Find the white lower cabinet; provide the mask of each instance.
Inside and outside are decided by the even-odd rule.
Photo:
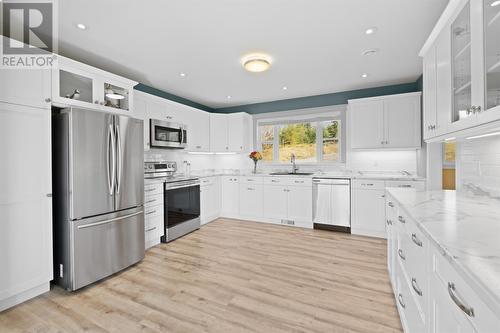
[[[353,179],[352,184],[351,221],[351,233],[361,235],[384,238],[387,236],[386,229],[387,222],[386,209],[385,189],[389,187],[425,189],[425,182],[418,180],[385,180]]]
[[[239,176],[222,176],[221,179],[221,216],[224,217],[234,218],[238,217],[239,213]]]
[[[388,195],[387,200],[388,266],[397,306],[403,328],[406,333],[419,333],[423,332],[438,333],[471,333],[482,332],[489,333],[500,332],[500,316],[492,311],[462,278],[449,262],[449,258],[444,257],[440,248],[423,235],[416,223],[411,217],[406,215],[403,210],[392,196]]]
[[[145,236],[145,249],[149,248],[160,243],[161,237],[164,233],[164,199],[163,192],[164,188],[162,182],[145,184],[144,194],[144,198]]]
[[[287,210],[288,208],[288,193],[287,195],[288,187],[286,186],[278,186],[266,185],[264,188],[264,215],[269,218],[274,219],[286,219],[288,214]]]
[[[200,190],[201,194],[200,199],[200,206],[201,210],[200,215],[201,223],[202,225],[212,221],[218,217],[220,213],[221,207],[221,189],[219,177],[209,177],[201,179],[200,184]]]
[[[304,227],[312,227],[312,186],[309,181],[305,186],[281,185],[264,185],[263,195],[264,199],[264,205],[263,216],[268,219],[276,220],[276,222]],[[282,183],[294,183],[295,179],[291,180],[285,181]]]
[[[351,229],[352,233],[362,235],[378,237],[385,237],[385,227],[386,223],[385,208],[385,185],[384,181],[370,180],[353,180],[352,185],[352,209]]]
[[[290,186],[288,189],[288,220],[290,220],[298,222],[300,226],[308,227],[312,228],[312,186],[305,187],[295,186]]]
[[[53,279],[52,208],[51,131],[51,110],[17,105],[0,102],[0,150],[2,158],[0,180],[0,311],[50,290],[49,282]],[[33,163],[22,163],[28,159]]]
[[[242,182],[240,185],[239,206],[240,207],[239,212],[240,216],[245,217],[251,217],[256,218],[263,217],[263,184],[256,184],[246,183]]]

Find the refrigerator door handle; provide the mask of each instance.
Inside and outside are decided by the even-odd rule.
[[[115,131],[116,138],[117,144],[116,142],[117,152],[117,157],[116,155],[117,163],[117,175],[116,179],[117,185],[117,194],[121,193],[120,192],[121,185],[122,167],[122,151],[121,144],[120,131],[120,127],[116,124]]]
[[[113,127],[110,123],[108,126],[108,131],[107,154],[107,171],[108,183],[109,195],[113,195],[115,185],[115,181],[116,173],[115,175],[116,165],[116,151],[115,136]],[[112,166],[110,169],[110,148],[111,150],[111,160]],[[111,168],[111,174],[109,173]]]
[[[144,212],[141,209],[141,211],[126,215],[118,217],[103,221],[93,223],[77,226],[78,229],[82,229],[92,227],[110,223],[113,222],[126,219],[140,214]]]

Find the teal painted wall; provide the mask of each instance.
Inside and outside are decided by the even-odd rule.
[[[216,110],[214,109],[199,103],[184,98],[155,88],[141,83],[140,83],[134,87],[134,89],[140,91],[176,102],[206,111],[210,112],[214,112]]]
[[[143,84],[136,85],[134,89],[196,108],[210,112],[219,113],[223,113],[246,112],[250,114],[284,111],[325,106],[347,104],[348,99],[354,99],[379,96],[422,91],[422,75],[417,81],[403,84],[385,86],[363,89],[334,93],[275,101],[215,109],[195,102],[163,91]]]
[[[260,103],[231,107],[215,109],[214,112],[221,113],[245,112],[253,114],[292,110],[325,106],[347,104],[348,99],[353,99],[371,97],[395,94],[414,92],[418,91],[417,82],[394,85],[349,91],[297,98]]]

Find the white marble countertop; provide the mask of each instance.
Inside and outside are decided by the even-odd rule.
[[[297,174],[279,175],[274,175],[270,173],[255,173],[243,171],[233,172],[230,171],[226,172],[222,171],[208,172],[199,172],[193,171],[190,175],[201,178],[217,176],[250,176],[273,177],[290,177],[329,178],[363,179],[386,180],[425,181],[425,178],[414,175],[404,175],[398,172],[363,172],[339,171],[315,172],[310,175]]]
[[[410,216],[416,221],[418,226],[424,234],[440,248],[448,260],[475,291],[496,313],[500,313],[500,200],[483,195],[453,191],[427,191],[412,189],[388,188],[387,190],[406,212]]]

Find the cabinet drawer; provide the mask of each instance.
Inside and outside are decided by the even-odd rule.
[[[287,176],[283,177],[263,177],[264,179],[264,184],[269,185],[273,185],[294,186],[312,186],[312,178],[290,177],[285,177]]]
[[[209,177],[205,178],[201,178],[200,183],[201,186],[206,186],[211,185],[215,183],[215,177]]]
[[[406,267],[408,276],[407,277],[410,288],[415,297],[418,306],[420,310],[424,321],[426,320],[425,315],[427,312],[427,301],[429,297],[428,272],[427,273],[428,255],[427,251],[428,247],[427,238],[424,237],[412,220],[407,221],[406,230],[407,243],[406,250]]]
[[[144,212],[145,219],[146,221],[152,218],[160,215],[163,216],[164,212],[164,207],[163,203],[158,205],[145,207]]]
[[[163,191],[163,183],[156,183],[152,184],[146,184],[144,187],[144,191],[145,197],[148,197],[154,195],[161,194]]]
[[[240,177],[240,181],[241,183],[252,184],[263,184],[263,178],[265,177],[259,176],[242,176]]]
[[[354,179],[352,182],[352,186],[353,188],[362,189],[368,189],[381,190],[385,189],[385,181],[381,180],[364,180]]]
[[[386,187],[408,188],[413,188],[422,190],[425,189],[425,182],[421,181],[386,181],[385,184]]]
[[[398,271],[396,286],[397,284],[396,302],[400,315],[404,330],[406,332],[416,333],[425,332],[425,323],[420,316],[420,312],[413,297],[409,286],[406,282],[404,276],[405,275]]]
[[[164,197],[162,192],[162,194],[160,194],[149,196],[146,199],[145,197],[144,207],[146,208],[163,204]]]
[[[450,303],[455,309],[450,309],[467,321],[471,323],[474,328],[479,332],[500,332],[500,320],[471,288],[459,275],[449,262],[447,258],[442,255],[439,250],[432,248],[432,257],[434,270],[431,282],[436,288],[440,288],[450,298]],[[472,311],[468,315],[466,311]],[[459,308],[461,305],[464,309]]]

